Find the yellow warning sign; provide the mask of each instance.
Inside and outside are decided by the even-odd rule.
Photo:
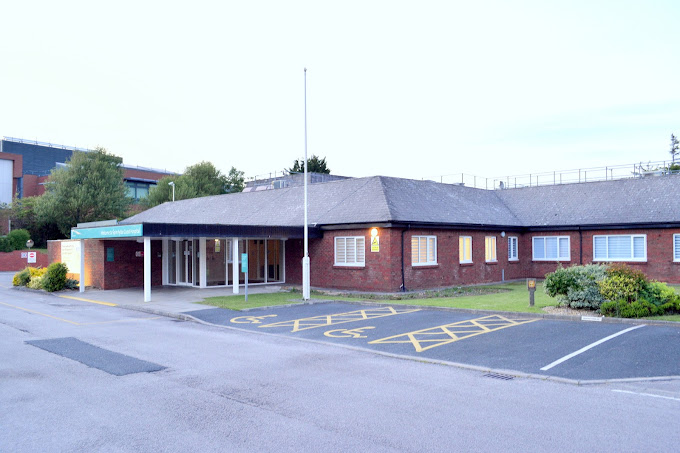
[[[379,236],[376,236],[371,238],[371,252],[379,252]]]

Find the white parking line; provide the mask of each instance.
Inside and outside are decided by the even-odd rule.
[[[659,398],[677,401],[680,401],[680,398],[658,395],[657,394],[643,393],[636,392],[623,390],[614,389],[611,391],[621,393],[631,394],[650,397]]]
[[[541,371],[545,371],[550,369],[590,349],[618,336],[639,328],[644,327],[644,325],[639,325],[626,329],[604,338],[572,353],[559,359],[555,361],[550,364],[540,368]]]

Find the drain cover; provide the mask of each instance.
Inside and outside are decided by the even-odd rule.
[[[486,377],[503,380],[513,380],[514,376],[507,375],[498,373],[487,373],[482,376]]]

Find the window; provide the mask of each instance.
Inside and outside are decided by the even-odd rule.
[[[335,237],[335,265],[340,266],[365,266],[365,241],[364,237]]]
[[[437,265],[436,246],[436,236],[412,236],[412,266],[423,265]]]
[[[154,183],[143,182],[133,181],[125,181],[125,185],[127,190],[127,196],[137,201],[148,196],[150,188],[157,185]]]
[[[673,245],[674,255],[674,261],[679,262],[680,262],[680,234],[675,234],[673,237],[674,247]]]
[[[533,261],[570,261],[570,238],[567,236],[553,236],[551,237],[534,237],[532,242],[533,244]]]
[[[472,237],[468,236],[459,236],[459,263],[472,263]]]
[[[517,261],[518,259],[518,238],[516,237],[508,237],[508,260],[511,261]]]
[[[593,261],[646,261],[646,235],[603,235],[603,236],[593,236],[593,248],[594,252]]]
[[[485,258],[486,262],[496,262],[497,260],[496,239],[495,235],[490,237],[488,235],[485,239]]]

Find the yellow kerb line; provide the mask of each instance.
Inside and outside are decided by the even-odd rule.
[[[80,325],[80,323],[75,322],[43,313],[36,311],[24,308],[1,302],[0,303],[0,304],[24,311],[36,314],[47,317],[64,322],[75,325]]]
[[[107,306],[117,306],[117,304],[113,303],[98,301],[72,296],[58,295],[58,297],[76,300]]]

